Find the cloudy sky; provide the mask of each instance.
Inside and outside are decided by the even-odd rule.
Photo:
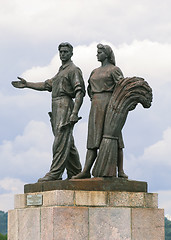
[[[96,59],[96,43],[107,43],[113,48],[116,58],[117,65],[121,68],[126,77],[137,76],[145,78],[153,90],[153,103],[151,109],[145,109],[140,105],[132,112],[130,112],[123,131],[125,145],[124,154],[124,167],[129,179],[147,181],[149,192],[159,192],[159,206],[165,209],[165,214],[171,215],[171,146],[171,114],[170,110],[171,98],[171,17],[170,12],[171,4],[170,0],[140,0],[90,0],[29,0],[0,0],[1,5],[0,12],[0,27],[1,35],[0,54],[0,73],[1,77],[0,100],[1,113],[0,136],[0,210],[6,211],[13,208],[13,195],[19,193],[23,193],[23,186],[27,183],[34,183],[48,171],[51,163],[51,148],[53,141],[48,115],[51,108],[51,95],[47,92],[38,92],[28,89],[15,89],[9,84],[19,76],[25,77],[29,81],[43,81],[54,76],[60,66],[57,46],[64,41],[70,42],[74,47],[74,53],[73,60],[82,70],[86,85],[90,72],[99,65]],[[80,113],[82,119],[75,127],[74,133],[76,142],[81,158],[82,163],[84,163],[86,149],[87,123],[90,105],[89,98],[85,97]]]

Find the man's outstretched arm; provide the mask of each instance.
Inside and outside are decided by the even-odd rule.
[[[12,81],[11,83],[14,87],[19,88],[29,88],[40,91],[49,91],[51,90],[47,88],[46,83],[47,82],[28,82],[24,79],[20,77],[16,77],[20,80],[18,81]]]

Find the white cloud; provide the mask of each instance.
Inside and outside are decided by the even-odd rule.
[[[165,215],[169,214],[167,215],[171,216],[171,190],[167,190],[169,191],[160,191],[158,192],[159,206],[160,208],[164,208],[165,212]]]
[[[170,174],[171,170],[171,158],[170,160],[171,152],[170,144],[171,140],[171,127],[170,127],[164,131],[162,136],[160,140],[145,149],[143,155],[136,158],[133,153],[131,154],[127,154],[124,161],[126,172],[129,176],[130,179],[145,181],[148,183],[148,192],[157,192],[159,200],[159,208],[164,208],[165,212],[165,216],[167,214],[171,216],[171,192],[170,188],[171,176]]]
[[[117,64],[123,71],[125,77],[130,76],[139,76],[143,77],[157,90],[161,89],[161,87],[168,83],[171,83],[170,76],[171,72],[170,68],[171,56],[171,44],[164,44],[157,42],[153,42],[148,40],[140,41],[136,40],[129,44],[122,44],[117,47],[112,42],[102,41],[102,43],[110,45],[113,49],[116,56],[116,60]],[[74,54],[73,59],[76,64],[81,68],[86,79],[88,78],[92,70],[100,65],[97,61],[96,56],[97,46],[98,42],[94,42],[89,45],[80,45],[74,48]],[[58,71],[60,64],[59,57],[57,53],[48,65],[43,67],[37,66],[30,69],[23,73],[23,77],[30,79],[32,81],[41,81],[48,78],[52,77]]]
[[[96,59],[96,54],[97,48],[96,50],[97,43],[95,42],[91,44],[87,46],[88,45],[80,45],[74,48],[74,53],[73,58],[72,58],[75,64],[80,67],[83,73],[85,80],[86,84],[91,71],[95,68],[99,66],[99,64]],[[22,74],[23,78],[24,78],[29,81],[43,81],[52,77],[57,73],[59,68],[61,64],[59,57],[59,56],[58,52],[52,59],[48,65],[46,66],[36,66],[29,69]]]
[[[88,123],[86,122],[81,121],[75,125],[74,130],[75,143],[79,151],[81,163],[82,163],[82,167],[84,166],[86,154],[86,145],[87,131]]]
[[[95,40],[110,39],[118,43],[128,41],[132,41],[132,39],[143,39],[148,38],[152,40],[156,39],[165,42],[167,37],[170,41],[169,31],[170,27],[170,11],[169,13],[170,0],[165,0],[163,5],[163,2],[154,0],[141,2],[132,0],[122,1],[103,0],[99,1],[95,0],[91,1],[80,1],[76,0],[70,1],[66,0],[60,1],[51,0],[51,1],[46,0],[40,1],[41,0],[27,1],[15,0],[3,2],[0,12],[1,17],[0,28],[4,30],[5,36],[10,35],[16,36],[17,39],[19,34],[21,40],[25,38],[29,41],[35,43],[49,41],[54,41],[49,38],[58,39],[71,39],[75,42],[91,42]]]
[[[2,164],[0,171],[1,178],[8,176],[8,177],[19,178],[26,182],[27,180],[30,184],[32,182],[36,182],[38,178],[43,176],[49,170],[52,160],[52,153],[53,135],[51,131],[50,126],[43,122],[31,120],[28,124],[23,131],[22,135],[18,135],[12,140],[4,140],[0,147],[0,153]],[[86,150],[85,141],[87,133],[87,123],[82,121],[76,124],[74,131],[76,145],[79,150],[81,159],[83,165],[85,158],[85,154]]]
[[[170,222],[171,220],[171,215],[167,214],[165,216]]]
[[[148,182],[149,190],[152,191],[157,191],[166,190],[170,189],[170,185],[171,177],[170,173],[171,169],[170,155],[171,155],[170,145],[171,135],[171,128],[166,129],[163,134],[162,139],[150,146],[145,149],[143,155],[138,157],[135,157],[133,153],[131,154],[127,154],[125,161],[125,167],[130,178],[133,179],[139,180],[146,181]]]
[[[1,93],[0,94],[0,107],[5,109],[6,107],[7,109],[6,112],[10,111],[8,108],[13,108],[12,111],[14,110],[15,112],[16,108],[18,108],[22,109],[27,108],[33,108],[36,103],[39,107],[46,106],[47,106],[46,101],[47,103],[47,94],[42,95],[41,93],[37,93],[32,91],[26,90],[25,92],[20,90],[15,91],[16,95],[5,95]]]
[[[162,164],[162,165],[166,165],[169,167],[171,167],[171,160],[170,162],[171,150],[170,146],[171,140],[171,127],[164,131],[163,135],[162,140],[159,141],[151,146],[150,146],[144,150],[144,154],[140,159],[140,161],[142,161],[146,163],[150,162],[152,164],[156,166]],[[162,159],[162,163],[161,161]]]
[[[152,87],[159,91],[164,84],[171,82],[170,77],[171,69],[170,71],[171,51],[171,44],[162,44],[158,42],[154,42],[147,40],[142,41],[133,41],[132,44],[126,44],[120,45],[117,49],[116,47],[117,60],[121,65],[124,70],[126,76],[138,75],[143,77],[150,83]]]
[[[16,178],[20,177],[19,178],[25,181],[30,179],[30,181],[34,179],[34,181],[42,175],[46,173],[49,169],[51,161],[51,155],[52,135],[49,127],[43,122],[30,121],[24,130],[23,134],[18,136],[12,141],[4,141],[0,148],[1,161],[3,162],[1,169],[1,178],[7,176]]]
[[[46,66],[41,67],[39,66],[33,67],[30,69],[24,72],[22,76],[27,80],[28,78],[29,80],[30,81],[35,81],[39,82],[44,81],[48,79],[53,77],[57,72],[59,68],[60,64],[61,65],[58,54],[56,54],[52,59],[48,65]]]
[[[0,180],[0,188],[6,191],[7,193],[0,194],[0,208],[1,210],[7,212],[9,209],[13,209],[14,207],[14,194],[18,194],[23,193],[24,185],[25,183],[19,179],[15,178],[4,178]]]

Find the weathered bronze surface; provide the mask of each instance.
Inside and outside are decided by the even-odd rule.
[[[71,190],[98,191],[118,191],[139,192],[147,192],[147,183],[145,182],[135,181],[131,181],[124,178],[116,178],[112,177],[113,178],[99,178],[79,179],[63,180],[45,182],[41,182],[33,184],[26,184],[24,187],[24,193],[42,192],[46,191],[59,190]]]
[[[146,81],[142,78],[136,77],[128,78],[124,78],[122,71],[116,66],[114,53],[109,45],[97,44],[97,59],[101,62],[101,66],[93,70],[88,81],[88,92],[91,102],[91,108],[89,118],[86,161],[82,173],[78,152],[75,146],[72,131],[75,123],[79,121],[78,113],[83,101],[85,93],[85,88],[81,70],[72,63],[71,59],[73,52],[73,47],[68,43],[62,43],[58,47],[62,64],[57,74],[51,79],[39,83],[27,82],[25,79],[18,77],[20,81],[13,81],[12,85],[17,88],[30,88],[35,90],[52,92],[52,112],[49,113],[54,136],[53,151],[53,161],[49,172],[42,178],[37,181],[42,182],[50,181],[48,183],[40,183],[25,186],[26,191],[31,188],[40,191],[46,191],[55,189],[102,190],[111,190],[136,191],[139,182],[131,181],[127,181],[128,176],[125,173],[123,167],[123,151],[124,145],[121,131],[124,125],[129,111],[133,110],[139,102],[146,108],[150,108],[152,100],[152,90]],[[73,181],[59,181],[55,183],[54,180],[62,180],[62,175],[66,167],[68,179],[73,178]],[[92,173],[95,179],[83,181],[78,179],[91,178],[90,170],[94,164]],[[141,187],[146,185],[146,183],[140,183],[141,188],[137,191],[142,191]],[[98,177],[98,182],[95,178]]]
[[[87,152],[85,165],[83,171],[72,178],[76,179],[87,178],[91,177],[90,170],[95,161],[95,165],[92,173],[94,177],[117,177],[117,167],[118,169],[118,177],[127,178],[127,176],[124,172],[123,167],[123,148],[124,146],[121,131],[126,120],[129,111],[134,109],[139,102],[146,108],[151,107],[152,97],[152,91],[148,84],[144,79],[136,77],[130,78],[124,78],[123,74],[119,68],[115,64],[115,58],[112,49],[107,45],[98,44],[97,49],[97,58],[101,63],[102,66],[92,71],[89,80],[88,91],[91,101],[91,108],[89,118],[87,148]]]
[[[49,114],[51,122],[53,134],[54,134],[53,153],[53,159],[50,170],[44,177],[39,179],[40,182],[45,181],[49,181],[61,179],[65,168],[67,169],[68,178],[70,178],[74,175],[78,174],[81,170],[81,165],[78,152],[75,146],[72,131],[75,123],[79,120],[78,113],[83,101],[83,98],[85,94],[85,88],[81,70],[72,63],[71,59],[73,52],[73,47],[68,43],[61,43],[58,48],[62,65],[57,73],[54,77],[43,82],[28,82],[24,79],[19,77],[17,78],[21,81],[13,81],[12,85],[17,88],[30,88],[35,90],[52,92],[52,110]],[[75,101],[72,101],[74,97]]]
[[[125,78],[119,81],[116,86],[114,90],[108,105],[104,124],[104,128],[103,137],[101,142],[98,156],[95,165],[93,169],[93,174],[95,177],[106,176],[116,176],[116,169],[118,158],[118,141],[120,132],[123,127],[127,117],[129,111],[134,109],[138,103],[142,104],[144,108],[148,108],[151,106],[152,96],[152,91],[148,84],[142,78],[135,77],[131,78]],[[107,158],[104,156],[108,156]]]

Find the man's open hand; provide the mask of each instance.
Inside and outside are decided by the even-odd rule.
[[[20,77],[16,77],[21,81],[12,81],[11,83],[14,87],[19,88],[25,88],[27,84],[26,80]]]

